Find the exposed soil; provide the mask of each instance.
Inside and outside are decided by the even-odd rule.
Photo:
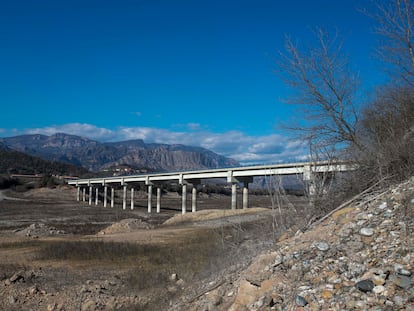
[[[276,241],[278,234],[274,228],[274,214],[270,209],[270,198],[265,196],[250,196],[251,209],[230,211],[230,197],[214,195],[200,197],[198,201],[200,212],[181,215],[181,199],[178,195],[170,194],[163,197],[161,214],[147,213],[146,198],[138,195],[134,210],[123,210],[119,204],[112,209],[75,201],[76,193],[70,186],[52,189],[42,188],[20,193],[10,191],[0,193],[0,280],[4,286],[0,286],[0,309],[9,310],[167,310],[183,294],[191,296],[197,295],[207,284],[221,280],[230,275],[237,276],[237,272],[247,265],[253,256],[270,247]],[[299,203],[301,198],[291,197]]]

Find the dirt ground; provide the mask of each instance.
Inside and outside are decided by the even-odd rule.
[[[168,310],[175,300],[185,295],[190,299],[207,286],[234,275],[249,263],[250,259],[259,252],[271,247],[280,232],[274,229],[275,219],[268,196],[251,196],[249,210],[229,211],[230,197],[216,195],[199,197],[198,202],[199,212],[181,215],[181,199],[176,193],[163,196],[161,213],[148,214],[144,195],[138,197],[134,210],[123,210],[119,204],[112,209],[75,201],[75,190],[69,186],[54,189],[42,188],[20,193],[5,191],[0,192],[0,283],[0,309],[5,310]],[[292,197],[299,202],[304,199]]]

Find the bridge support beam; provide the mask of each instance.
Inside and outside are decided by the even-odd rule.
[[[95,198],[95,205],[97,206],[99,202],[99,187],[96,187]]]
[[[88,197],[89,202],[89,206],[93,205],[92,204],[92,199],[93,193],[92,195],[93,189],[93,187],[91,186],[89,186],[89,199]]]
[[[107,192],[108,188],[107,185],[104,185],[104,191],[103,198],[104,196],[103,201],[103,207],[106,208],[107,206]]]
[[[248,185],[253,182],[253,177],[239,177],[238,180],[243,183],[242,198],[243,201],[242,204],[243,209],[247,209],[249,206],[249,190]]]
[[[152,211],[152,196],[153,186],[152,184],[148,184],[147,187],[147,191],[148,203],[147,207],[148,209],[148,213],[151,213]]]
[[[131,210],[134,210],[134,188],[131,188],[130,197],[130,202],[131,200],[130,205]]]
[[[195,185],[193,183],[192,194],[192,211],[193,213],[197,211],[197,189]]]
[[[83,202],[86,202],[86,189],[84,186],[82,189],[82,198]]]
[[[184,183],[182,185],[182,214],[185,214],[186,212],[187,193],[187,185],[188,184]]]
[[[156,213],[160,213],[161,205],[161,188],[159,187],[157,187],[157,191],[156,204]]]
[[[315,182],[315,176],[313,170],[312,172],[312,168],[311,164],[307,164],[309,165],[305,165],[303,171],[303,180],[305,184],[305,186],[309,196],[313,196],[317,194]]]
[[[111,188],[111,202],[110,207],[113,208],[114,208],[115,191],[115,190],[112,186]]]
[[[232,183],[231,186],[231,209],[233,210],[237,209],[237,183]]]
[[[243,190],[243,209],[247,209],[249,206],[249,193],[248,186],[246,185],[244,185]]]
[[[125,183],[123,186],[123,207],[122,207],[124,211],[126,209],[127,199],[127,186]]]
[[[76,197],[78,202],[80,201],[80,188],[81,187],[77,186],[77,193]]]

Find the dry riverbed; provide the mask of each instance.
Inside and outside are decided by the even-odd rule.
[[[278,234],[273,228],[275,212],[270,209],[270,198],[265,196],[251,196],[250,201],[253,208],[246,210],[229,211],[230,198],[225,196],[204,196],[199,198],[200,213],[180,215],[181,201],[179,195],[169,194],[163,197],[163,208],[160,214],[147,214],[145,196],[138,197],[135,210],[122,210],[119,205],[112,209],[75,202],[75,189],[68,187],[52,189],[42,188],[22,193],[2,192],[0,203],[0,295],[0,309],[11,310],[164,310],[174,306],[175,301],[197,297],[211,283],[234,277],[249,263],[252,257],[273,245]]]

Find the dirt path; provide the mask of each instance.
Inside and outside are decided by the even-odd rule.
[[[5,194],[7,190],[0,190],[0,201],[8,200],[13,201],[28,201],[25,199],[18,198],[12,197],[10,197]]]

